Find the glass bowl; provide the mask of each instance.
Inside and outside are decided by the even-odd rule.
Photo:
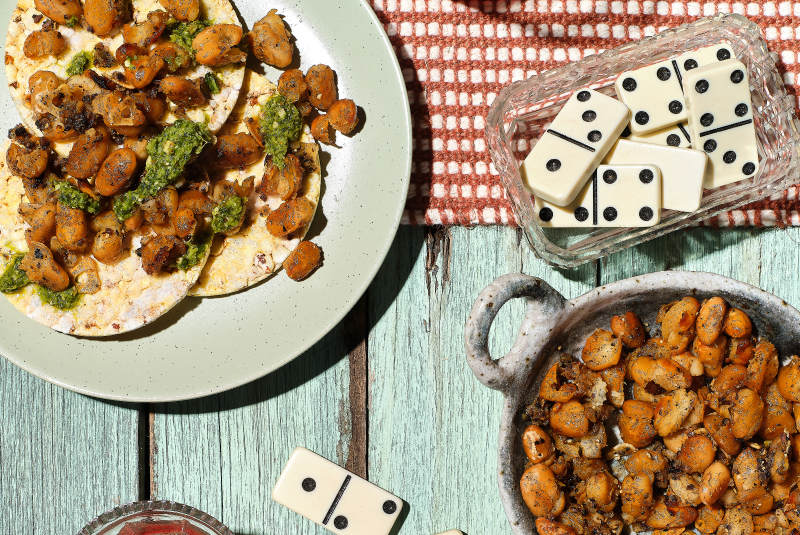
[[[793,99],[788,96],[779,73],[756,24],[739,15],[719,14],[713,17],[698,20],[581,60],[510,85],[503,90],[490,108],[486,128],[489,150],[517,219],[535,253],[547,263],[559,267],[574,267],[712,217],[718,214],[767,197],[799,182],[798,159],[799,122],[795,116]],[[699,210],[691,213],[663,210],[659,225],[647,228],[579,229],[543,229],[536,223],[535,206],[531,194],[524,189],[519,170],[521,163],[575,90],[588,87],[615,98],[614,83],[620,73],[675,57],[691,50],[720,43],[729,43],[736,57],[748,68],[754,121],[760,162],[759,170],[752,178],[704,192]]]
[[[143,501],[120,506],[100,515],[79,531],[77,535],[120,535],[127,525],[156,527],[159,522],[184,522],[191,529],[177,531],[165,530],[145,530],[144,533],[152,532],[161,535],[234,535],[231,531],[219,521],[209,515],[190,506],[171,501]],[[139,533],[143,530],[127,529],[123,535]]]

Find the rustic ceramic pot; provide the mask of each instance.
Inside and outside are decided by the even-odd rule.
[[[526,461],[520,436],[527,423],[520,418],[521,412],[536,396],[544,374],[562,351],[579,357],[586,338],[597,328],[609,329],[611,317],[632,309],[650,329],[650,336],[659,335],[660,327],[655,318],[660,306],[688,295],[701,299],[719,295],[735,306],[748,313],[758,335],[773,342],[784,361],[800,350],[800,313],[780,298],[747,284],[712,273],[667,271],[630,278],[600,287],[569,301],[541,279],[519,274],[501,276],[482,292],[475,303],[466,325],[465,339],[468,364],[480,382],[505,394],[499,441],[498,464],[498,482],[501,499],[514,533],[518,535],[536,533],[533,517],[523,500],[518,486]],[[514,345],[507,355],[495,361],[489,353],[487,343],[491,325],[501,307],[510,299],[522,297],[527,300],[527,312]]]

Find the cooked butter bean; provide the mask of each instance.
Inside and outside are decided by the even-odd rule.
[[[555,522],[545,518],[536,518],[536,528],[539,535],[576,535],[576,532],[571,528],[563,524]]]
[[[734,460],[732,467],[732,474],[734,483],[737,491],[739,502],[744,503],[759,497],[765,492],[767,483],[767,473],[761,470],[758,457],[752,448],[746,446]]]
[[[743,338],[731,338],[728,345],[728,358],[733,364],[744,365],[746,366],[755,354],[756,343],[754,339],[749,337]]]
[[[592,476],[586,483],[586,495],[588,499],[592,500],[597,507],[603,511],[608,512],[614,509],[619,493],[618,481],[606,472],[601,472]]]
[[[234,63],[245,61],[246,55],[243,51],[235,47],[242,39],[243,31],[241,27],[233,24],[216,24],[201,31],[192,41],[192,48],[196,51],[195,58],[197,62],[204,65],[217,67]]]
[[[782,367],[778,374],[777,384],[780,394],[785,398],[793,402],[800,402],[800,363],[794,357],[790,365]]]
[[[199,17],[200,4],[200,0],[160,0],[161,5],[176,19],[182,22],[190,22],[195,20]]]
[[[56,216],[56,236],[63,247],[71,251],[80,251],[84,250],[87,244],[86,238],[88,230],[86,214],[83,210],[72,208],[58,202]]]
[[[764,398],[766,407],[764,415],[764,420],[758,433],[764,438],[768,440],[772,440],[780,436],[785,432],[792,434],[796,433],[796,422],[792,415],[792,404],[781,395],[778,389],[777,383],[773,382],[768,387]]]
[[[73,17],[80,18],[83,14],[83,8],[79,0],[34,0],[34,4],[36,9],[59,24],[64,25],[69,25]]]
[[[694,338],[695,321],[700,308],[700,304],[698,300],[692,297],[686,297],[673,305],[669,309],[664,315],[662,322],[662,338],[673,349],[679,351],[683,351]]]
[[[612,332],[598,328],[587,340],[584,346],[581,357],[586,366],[595,371],[599,371],[608,368],[617,364],[620,358],[622,345],[620,341],[614,337]]]
[[[308,95],[308,88],[302,71],[298,69],[290,69],[281,74],[278,83],[278,91],[285,96],[292,102],[300,102],[306,100]]]
[[[644,328],[639,318],[634,313],[629,311],[623,316],[614,316],[611,320],[611,329],[615,336],[621,340],[628,348],[636,348],[641,347],[644,343]]]
[[[622,513],[629,516],[638,522],[647,519],[653,506],[653,484],[649,475],[642,473],[636,473],[634,474],[629,474],[623,481],[621,489]]]
[[[66,271],[56,263],[50,250],[46,245],[36,242],[32,242],[28,252],[20,263],[19,268],[26,273],[31,280],[35,283],[44,286],[53,291],[61,291],[66,289],[69,285],[70,279]]]
[[[214,148],[215,160],[215,165],[224,169],[229,169],[249,165],[258,161],[262,154],[261,148],[256,141],[251,135],[244,133],[238,133],[234,134],[222,135],[217,137],[217,141]]]
[[[689,372],[692,377],[699,377],[704,375],[704,367],[703,363],[700,359],[690,352],[685,352],[672,356],[670,360],[675,362],[685,370]]]
[[[23,52],[27,58],[35,59],[50,55],[58,55],[66,46],[67,42],[61,33],[54,30],[37,30],[28,35],[23,44]]]
[[[308,100],[314,107],[320,110],[327,110],[336,100],[337,93],[335,84],[333,71],[326,65],[319,64],[311,67],[306,73],[305,78],[309,93]]]
[[[746,502],[741,503],[741,507],[749,512],[753,515],[762,515],[771,511],[774,504],[774,497],[765,490],[760,495]]]
[[[552,515],[557,515],[563,511],[565,504],[565,495],[559,488],[558,483],[552,470],[543,464],[535,464],[526,470],[521,478],[520,487],[524,501],[533,515],[537,517]]]
[[[84,0],[84,16],[90,31],[98,36],[102,36],[106,35],[123,23],[130,14],[127,4],[124,0]]]
[[[107,211],[95,218],[92,224],[96,229],[96,233],[92,250],[92,255],[100,262],[104,264],[114,264],[121,258],[123,251],[123,235],[122,228],[113,211]]]
[[[695,508],[690,506],[667,506],[663,498],[660,498],[655,504],[651,516],[647,519],[646,524],[650,527],[656,529],[671,529],[685,527],[694,522],[697,517],[697,512]]]
[[[719,526],[723,523],[725,511],[724,509],[716,506],[703,505],[698,510],[698,517],[695,522],[695,526],[699,532],[705,535],[715,534]]]
[[[135,172],[137,167],[137,157],[134,151],[130,149],[123,148],[115,151],[108,156],[103,163],[95,181],[95,186],[99,193],[104,196],[112,196],[122,191],[129,183],[131,178]]]
[[[553,431],[567,437],[574,438],[581,438],[587,435],[590,423],[585,410],[581,403],[576,401],[570,401],[566,403],[554,405],[550,413],[550,425]]]
[[[56,202],[47,202],[34,209],[30,216],[25,218],[31,227],[25,231],[26,240],[29,246],[34,242],[43,243],[49,243],[55,233],[56,227]]]
[[[710,506],[715,504],[722,496],[729,486],[731,479],[730,471],[726,465],[720,462],[715,462],[706,468],[703,474],[700,486],[700,498],[704,504]]]
[[[697,336],[705,345],[711,345],[721,333],[724,327],[725,319],[728,309],[728,305],[721,297],[713,297],[703,304],[697,317],[696,324]]]
[[[778,355],[774,345],[766,341],[762,340],[756,346],[754,355],[748,364],[747,378],[745,384],[748,388],[760,394],[764,387],[773,381],[777,375],[779,370],[779,364]]]
[[[620,432],[624,441],[632,445],[637,448],[642,448],[650,444],[657,435],[653,422],[655,411],[652,404],[646,402],[634,400],[626,400],[623,405],[622,410],[622,415],[619,421]]]
[[[181,106],[189,107],[204,104],[206,99],[198,83],[182,77],[174,76],[169,76],[162,79],[159,86],[160,91],[171,101]]]
[[[266,225],[267,231],[275,237],[283,237],[303,227],[309,223],[313,217],[314,211],[314,207],[311,202],[304,198],[297,198],[285,202],[277,209],[271,212],[267,218]]]
[[[714,461],[716,450],[711,439],[703,435],[693,435],[695,436],[689,437],[681,449],[677,459],[677,467],[687,473],[703,473]]]
[[[107,155],[110,139],[108,133],[103,127],[98,128],[92,128],[88,130],[76,140],[70,151],[65,169],[69,174],[76,178],[85,179],[95,175],[99,170]]]
[[[554,450],[549,435],[538,426],[532,424],[527,427],[523,433],[522,438],[524,451],[532,463],[537,463],[547,461],[551,456]]]
[[[329,120],[329,124],[338,131],[344,134],[350,134],[358,123],[357,112],[357,108],[354,102],[349,99],[342,99],[333,103],[328,110],[327,116]]]
[[[267,15],[253,25],[252,31],[248,33],[247,37],[250,48],[258,59],[268,64],[281,68],[285,68],[291,63],[294,50],[294,46],[291,40],[291,36],[275,9],[271,9]]]
[[[682,505],[696,507],[702,503],[700,498],[699,489],[699,478],[689,474],[683,473],[670,474],[669,487],[672,493],[680,500]]]
[[[654,419],[654,427],[662,437],[670,435],[679,429],[682,425],[684,421],[693,411],[695,404],[700,402],[695,392],[682,389],[678,389],[670,396],[666,396],[660,400],[656,408],[656,413]]]
[[[736,308],[731,308],[725,317],[724,328],[725,332],[732,338],[746,338],[751,336],[752,332],[752,324],[748,315],[741,310]]]
[[[733,456],[739,453],[741,449],[741,444],[734,436],[731,429],[731,422],[718,413],[712,413],[705,416],[704,421],[704,425],[717,445],[719,447],[729,455]]]
[[[747,376],[747,368],[740,365],[730,365],[723,368],[718,376],[714,380],[711,385],[713,390],[725,398],[730,398],[743,386]]]
[[[727,509],[722,525],[718,528],[717,535],[753,535],[753,522],[751,513],[742,509]]]
[[[651,481],[655,481],[657,474],[662,474],[668,467],[668,461],[661,453],[645,449],[640,449],[628,457],[624,464],[625,469],[630,473],[641,473],[646,474],[650,477]]]
[[[708,345],[704,344],[698,337],[694,339],[692,348],[693,352],[700,360],[704,366],[705,374],[711,377],[715,377],[720,373],[727,349],[729,339],[725,336],[718,336],[712,344]]]
[[[6,161],[11,172],[13,175],[28,178],[36,178],[42,175],[46,169],[48,161],[48,155],[46,151],[41,149],[35,149],[29,150],[16,143],[11,143],[6,154]]]
[[[764,412],[764,404],[759,395],[751,390],[746,388],[738,391],[732,401],[730,410],[732,423],[731,428],[734,437],[743,440],[748,440],[754,436],[762,424]]]

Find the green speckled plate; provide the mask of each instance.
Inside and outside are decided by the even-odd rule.
[[[281,273],[241,293],[218,298],[188,298],[156,322],[126,335],[101,339],[77,338],[55,332],[20,314],[6,299],[0,299],[0,353],[20,367],[52,383],[92,396],[127,401],[168,401],[204,396],[245,384],[281,367],[310,347],[339,322],[367,288],[382,263],[396,233],[406,197],[411,163],[411,135],[410,114],[403,78],[391,45],[366,0],[275,0],[267,4],[259,0],[234,0],[235,6],[248,29],[272,7],[282,14],[295,36],[302,70],[320,62],[331,66],[336,71],[340,97],[353,99],[364,111],[357,135],[339,138],[342,149],[323,147],[324,185],[320,208],[308,236],[325,251],[324,265],[308,279],[297,284]],[[7,90],[0,100],[0,134],[20,121]],[[1,29],[7,27],[15,1],[0,2]],[[276,82],[280,71],[266,68],[267,77]]]

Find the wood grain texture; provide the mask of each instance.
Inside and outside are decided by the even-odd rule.
[[[44,535],[61,535],[75,533],[96,516],[122,503],[136,501],[138,490],[137,425],[138,411],[135,405],[107,403],[80,395],[55,386],[27,373],[0,357],[0,534],[33,533]]]
[[[478,292],[500,275],[519,271],[541,277],[570,298],[594,287],[595,273],[594,264],[569,272],[551,270],[538,261],[524,242],[520,244],[516,230],[499,227],[432,229],[402,227],[388,258],[370,289],[369,371],[370,375],[369,436],[368,456],[370,481],[402,497],[408,503],[400,533],[412,535],[432,534],[456,528],[471,535],[511,533],[498,496],[495,473],[498,432],[503,400],[502,395],[479,384],[465,363],[463,326]],[[524,308],[521,300],[506,305],[495,322],[491,347],[496,356],[509,349],[516,336]],[[427,251],[419,251],[424,240]]]
[[[192,401],[155,405],[151,435],[153,446],[152,494],[154,498],[174,500],[195,506],[218,518],[239,535],[291,533],[327,533],[271,500],[271,491],[292,451],[301,445],[343,466],[348,458],[348,448],[352,435],[349,401],[349,369],[348,354],[339,325],[311,349],[284,367],[257,381],[225,393]]]

